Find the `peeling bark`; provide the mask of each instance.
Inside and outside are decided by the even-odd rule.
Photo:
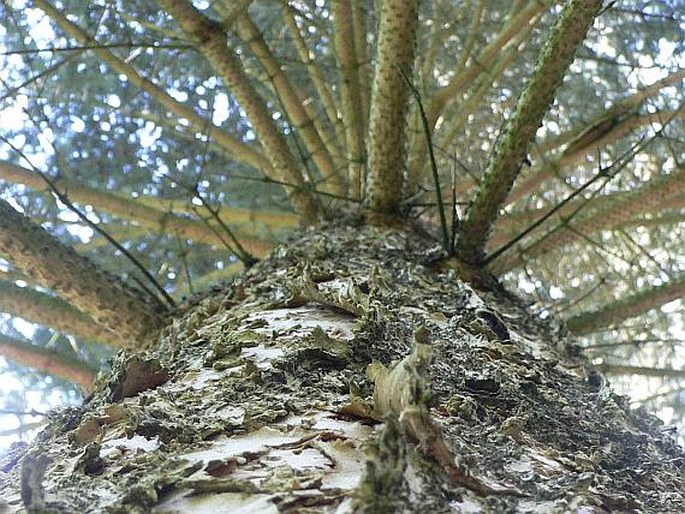
[[[148,351],[135,355],[122,352],[85,406],[62,411],[0,484],[0,511],[141,513],[146,512],[481,512],[620,512],[677,513],[684,512],[682,451],[652,416],[630,410],[626,399],[616,396],[559,327],[534,317],[521,302],[492,282],[487,290],[473,288],[440,258],[440,248],[406,228],[382,229],[346,225],[312,229],[282,246],[225,289],[191,298]]]

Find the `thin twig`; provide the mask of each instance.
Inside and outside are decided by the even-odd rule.
[[[258,261],[244,249],[229,227],[223,221],[218,215],[218,209],[214,209],[205,199],[201,193],[198,186],[198,182],[196,182],[193,187],[188,187],[189,191],[200,200],[202,206],[206,208],[214,219],[217,221],[224,231],[231,239],[236,248],[235,252],[231,246],[226,243],[220,235],[204,218],[200,217],[206,224],[220,239],[224,244],[243,264],[247,269]],[[201,161],[205,164],[208,156],[210,138],[209,129],[211,120],[213,116],[215,91],[212,96],[212,108],[205,127],[205,142]]]
[[[229,242],[225,240],[222,233],[202,216],[194,206],[193,211],[198,218],[207,226],[217,238],[231,254],[238,255],[238,252],[233,248]]]
[[[47,413],[41,412],[34,409],[27,411],[16,410],[10,409],[0,409],[0,414],[5,415],[28,416],[40,416],[44,417],[47,416]]]
[[[243,247],[230,228],[221,218],[218,214],[218,209],[213,208],[204,198],[197,185],[190,189],[193,194],[198,198],[202,205],[210,214],[215,221],[220,225],[222,229],[229,237],[235,247],[235,251],[231,250],[247,269],[259,261],[248,252]],[[211,228],[210,224],[207,225]]]
[[[437,200],[443,239],[443,246],[446,252],[451,252],[452,246],[448,231],[444,205],[442,197],[440,182],[432,141],[431,132],[428,121],[419,92],[404,71],[398,66],[398,71],[412,92],[417,102],[428,149],[430,160],[432,173]]]
[[[176,233],[176,239],[179,249],[178,254],[181,259],[182,265],[188,286],[188,290],[192,295],[194,292],[190,274],[187,258],[187,250],[183,248],[180,237]]]
[[[568,302],[567,304],[559,306],[559,308],[553,309],[556,316],[559,316],[566,311],[572,308],[581,303],[606,283],[606,277],[601,277],[600,280],[589,289],[581,294],[581,295]]]
[[[316,195],[320,195],[352,203],[361,203],[360,199],[350,197],[319,190],[310,186],[302,186],[264,176],[260,177],[253,177],[237,174],[232,174],[231,178],[235,179],[260,182],[283,186],[283,187],[297,189],[295,190],[309,191]]]
[[[32,49],[18,50],[12,50],[0,52],[0,56],[21,55],[53,52],[51,53],[66,52],[79,52],[87,50],[98,49],[123,48],[141,48],[164,49],[173,49],[192,50],[195,48],[191,45],[185,44],[170,45],[155,43],[135,43],[129,42],[127,43],[118,43],[102,44],[84,45],[61,47],[49,47]]]
[[[456,178],[457,174],[456,169],[456,155],[454,155],[454,159],[452,163],[451,180],[452,197],[451,230],[450,247],[448,251],[449,255],[454,255],[456,244],[456,235],[458,231],[459,223],[459,219],[457,209],[458,201],[457,203],[456,184]]]
[[[15,87],[9,88],[7,92],[2,96],[0,98],[0,103],[17,93],[22,89],[48,75],[69,62],[79,55],[78,53],[71,55],[31,77]],[[7,85],[3,79],[3,84],[7,86]]]

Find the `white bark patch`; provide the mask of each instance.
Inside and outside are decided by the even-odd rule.
[[[358,447],[343,441],[332,441],[334,442],[322,444],[322,449],[335,461],[335,467],[333,472],[326,474],[323,478],[321,488],[323,490],[353,490],[359,485],[365,465],[365,457]]]
[[[292,435],[285,435],[278,430],[267,427],[263,427],[257,431],[245,435],[230,437],[222,437],[212,442],[209,449],[180,455],[180,457],[185,459],[192,463],[201,461],[205,462],[217,460],[223,460],[225,461],[239,457],[247,453],[251,454],[267,452],[269,448],[273,448],[287,444],[295,443],[300,437]]]
[[[454,512],[462,514],[478,514],[483,512],[480,502],[473,500],[469,498],[465,498],[461,501],[450,502],[450,506]]]
[[[103,441],[100,450],[100,457],[110,457],[114,458],[126,453],[134,453],[139,451],[144,452],[150,452],[159,448],[159,441],[157,438],[149,439],[139,435],[135,435],[131,438],[125,437],[119,437]]]
[[[288,340],[298,340],[312,333],[314,328],[319,327],[331,338],[350,341],[354,339],[353,330],[355,326],[354,318],[343,312],[337,312],[329,308],[322,307],[317,305],[308,304],[300,307],[260,311],[251,314],[246,318],[246,322],[264,321],[266,325],[254,330],[259,333],[266,335],[278,335],[279,341]]]
[[[401,306],[399,309],[400,315],[413,314],[422,317],[428,321],[434,323],[441,328],[446,328],[448,320],[442,312],[437,311],[433,312],[423,309],[417,307],[409,306]]]
[[[549,346],[544,346],[541,342],[524,337],[515,331],[513,330],[509,330],[510,337],[512,342],[523,347],[527,353],[538,359],[545,357],[548,358],[553,355],[551,350],[550,352]]]
[[[374,429],[358,422],[337,419],[334,413],[322,411],[313,411],[303,415],[290,417],[271,427],[263,427],[251,433],[230,437],[222,437],[212,442],[209,448],[179,455],[186,463],[185,467],[190,470],[200,465],[199,469],[187,477],[189,483],[210,483],[215,479],[219,469],[222,478],[229,478],[237,484],[249,484],[269,490],[289,490],[291,494],[308,497],[322,495],[326,491],[351,491],[359,485],[365,465],[365,456],[361,449],[362,443],[373,433]],[[279,495],[258,495],[252,503],[244,503],[240,494],[220,492],[223,502],[219,508],[212,498],[217,498],[216,491],[209,493],[185,490],[174,494],[153,511],[210,512],[212,508],[222,512],[258,512],[271,512],[266,506],[277,499]]]
[[[267,347],[262,344],[255,347],[242,348],[241,356],[250,358],[259,369],[269,369],[271,366],[271,361],[275,360],[283,356],[284,352],[281,348]]]
[[[312,429],[319,430],[335,431],[343,434],[348,438],[363,440],[369,437],[374,431],[372,428],[367,425],[354,421],[348,421],[331,417],[323,417],[313,425]]]
[[[200,371],[188,373],[179,384],[181,384],[185,381],[191,381],[190,387],[196,390],[203,390],[209,383],[220,379],[222,375],[226,374],[231,370],[225,370],[221,373],[209,368],[205,368]]]
[[[558,462],[537,452],[531,451],[529,455],[524,455],[517,461],[507,465],[507,469],[513,472],[519,473],[524,477],[533,477],[538,474],[542,474],[548,478],[556,474],[563,473],[565,468]]]
[[[288,467],[299,472],[305,472],[315,470],[324,470],[333,467],[333,462],[320,451],[312,448],[306,448],[302,450],[275,450],[270,452],[268,458],[262,460],[263,464],[270,468]]]

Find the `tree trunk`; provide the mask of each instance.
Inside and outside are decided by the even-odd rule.
[[[330,226],[307,232],[278,249],[231,285],[190,299],[161,334],[154,348],[136,355],[120,352],[111,373],[82,407],[62,411],[17,464],[5,465],[0,512],[341,512],[655,512],[685,512],[683,454],[655,418],[629,409],[627,399],[615,396],[560,327],[533,317],[524,304],[491,282],[490,290],[474,290],[440,259],[439,247],[406,228],[381,229],[363,226]]]

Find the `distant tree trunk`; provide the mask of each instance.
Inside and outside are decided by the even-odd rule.
[[[190,299],[146,352],[133,355],[122,352],[113,363],[113,370],[83,406],[62,411],[18,464],[4,467],[0,512],[368,512],[635,512],[684,513],[682,452],[651,416],[629,410],[626,399],[615,396],[558,327],[532,316],[526,306],[488,279],[488,291],[466,284],[432,244],[407,228],[387,229],[350,225],[310,230],[252,268],[230,287]]]

